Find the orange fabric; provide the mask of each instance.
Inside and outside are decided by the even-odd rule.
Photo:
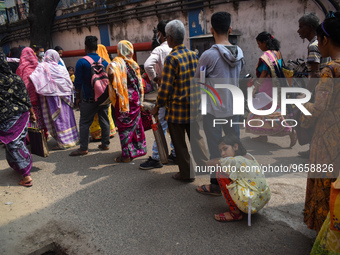
[[[129,105],[129,101],[127,85],[127,73],[126,62],[134,70],[137,77],[139,81],[139,84],[141,88],[142,96],[141,101],[143,101],[144,91],[142,79],[140,73],[140,69],[138,65],[132,58],[134,52],[133,45],[129,41],[123,40],[118,43],[118,51],[117,49],[118,56],[114,58],[112,62],[107,66],[107,72],[109,76],[113,75],[112,81],[109,87],[110,99],[113,105],[115,105],[118,96],[119,102],[119,112],[130,112]]]
[[[106,60],[109,64],[111,61],[109,57],[108,52],[105,46],[101,44],[98,44],[98,48],[96,53],[102,58]]]

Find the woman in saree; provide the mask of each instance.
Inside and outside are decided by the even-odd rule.
[[[258,79],[255,84],[255,87],[253,91],[253,98],[257,92],[258,93],[264,92],[266,94],[271,98],[273,98],[272,91],[273,87],[278,88],[278,104],[273,107],[271,102],[265,106],[260,110],[266,110],[275,107],[275,112],[267,116],[258,116],[251,113],[248,117],[248,121],[252,119],[262,119],[264,122],[263,126],[259,121],[252,121],[252,126],[246,124],[246,132],[261,136],[254,138],[254,140],[265,142],[269,141],[267,136],[283,136],[290,135],[290,148],[296,144],[297,138],[295,131],[290,127],[286,127],[280,124],[284,117],[282,117],[280,107],[281,97],[280,88],[282,83],[287,82],[281,68],[282,62],[282,56],[280,50],[280,42],[267,32],[261,32],[256,38],[258,46],[264,53],[260,58],[256,68],[256,75]],[[277,119],[273,123],[270,121],[265,121],[265,119]]]
[[[90,140],[93,141],[97,141],[101,140],[101,128],[99,124],[98,114],[96,114],[94,118],[94,120],[91,126],[90,127],[90,133],[91,137]],[[107,50],[105,46],[101,44],[98,44],[97,54],[102,58],[104,59],[109,63],[111,62]],[[116,133],[116,128],[112,117],[112,113],[111,104],[108,109],[108,113],[110,124],[110,138],[114,137],[114,136]]]
[[[26,146],[26,139],[28,132],[28,125],[29,119],[35,122],[35,118],[29,95],[26,88],[25,84],[19,76],[15,74],[13,74],[5,58],[5,54],[0,50],[0,99],[0,141],[5,144],[6,154],[6,158],[9,165],[22,176],[22,178],[18,185],[29,187],[33,185],[31,176],[30,175],[30,171],[32,167],[32,157]]]
[[[38,65],[38,60],[34,52],[30,47],[25,47],[22,52],[20,59],[19,66],[16,72],[21,78],[24,82],[28,91],[32,105],[35,116],[37,120],[37,124],[38,128],[44,130],[45,137],[47,138],[48,134],[46,126],[44,122],[39,97],[32,82],[29,77],[31,75]]]
[[[143,85],[138,64],[132,59],[133,53],[134,53],[133,46],[129,41],[123,40],[118,43],[117,57],[108,65],[108,72],[110,83],[110,98],[112,103],[115,107],[116,124],[118,128],[122,151],[122,155],[115,159],[116,162],[125,163],[129,162],[134,158],[142,156],[147,153],[147,149],[143,125],[142,126],[141,111],[141,105],[144,93],[143,89]]]
[[[51,49],[46,51],[44,59],[30,76],[30,78],[34,85],[37,92],[40,96],[40,100],[44,121],[52,137],[56,140],[58,145],[52,149],[66,149],[74,146],[79,142],[79,137],[73,110],[72,96],[73,90],[73,85],[70,79],[69,74],[65,67],[58,64],[60,57],[57,51]]]
[[[303,106],[312,114],[308,116],[304,115],[301,116],[301,127],[306,128],[314,126],[315,128],[311,143],[311,149],[309,163],[311,168],[314,166],[323,166],[323,173],[313,171],[308,173],[304,216],[304,221],[309,229],[313,229],[319,232],[326,218],[329,211],[329,204],[331,187],[331,183],[335,181],[339,174],[340,164],[340,83],[340,13],[335,13],[332,18],[327,18],[317,29],[318,47],[323,57],[331,57],[332,60],[321,70],[321,77],[319,82],[315,89],[315,99],[314,103],[307,103]],[[332,246],[340,253],[340,235],[331,232],[323,238],[332,238],[336,240],[337,246]],[[335,253],[325,253],[319,254],[337,254]],[[322,234],[325,234],[325,229]]]

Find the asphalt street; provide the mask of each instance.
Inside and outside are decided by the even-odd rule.
[[[114,158],[120,155],[120,144],[118,135],[111,139],[110,150],[101,152],[97,147],[100,143],[89,143],[89,155],[78,157],[67,156],[73,149],[58,151],[51,151],[49,157],[44,158],[33,155],[34,165],[32,171],[33,187],[27,188],[16,185],[21,177],[9,167],[5,159],[5,149],[0,148],[0,254],[29,254],[54,242],[71,254],[234,254],[309,254],[316,234],[303,224],[303,214],[306,180],[306,173],[276,173],[266,175],[272,191],[272,198],[268,205],[257,214],[252,216],[252,224],[249,228],[246,217],[241,222],[221,223],[214,220],[214,215],[228,210],[224,197],[212,197],[200,194],[195,191],[196,186],[209,183],[209,175],[199,175],[194,183],[184,183],[173,180],[170,176],[179,170],[177,166],[169,164],[162,168],[145,171],[137,167],[151,155],[151,149],[154,139],[152,131],[146,131],[148,150],[148,154],[127,164],[114,163]],[[296,146],[289,148],[289,137],[270,137],[268,143],[262,143],[251,140],[252,135],[246,134],[241,128],[241,138],[246,148],[262,164],[290,166],[294,164],[303,164],[309,161],[297,156],[298,151],[307,150],[308,146]],[[47,142],[50,149],[57,144],[51,139]],[[80,112],[75,112],[78,119]]]

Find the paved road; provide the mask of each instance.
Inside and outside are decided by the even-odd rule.
[[[175,181],[170,176],[179,170],[176,165],[168,165],[156,170],[142,171],[137,168],[150,154],[126,164],[116,164],[113,159],[119,155],[120,146],[118,136],[111,139],[110,151],[101,152],[96,148],[99,143],[90,143],[90,155],[79,157],[68,157],[71,149],[63,151],[52,151],[48,158],[33,156],[34,166],[32,173],[35,185],[31,188],[26,188],[16,185],[20,177],[8,167],[5,158],[5,150],[0,147],[0,254],[27,254],[54,242],[66,249],[70,254],[257,254],[309,254],[314,236],[314,232],[308,230],[303,223],[302,213],[304,202],[306,179],[305,174],[272,174],[267,176],[272,192],[272,200],[260,213],[252,216],[252,226],[248,227],[246,220],[225,224],[214,221],[213,215],[228,210],[224,197],[210,197],[195,193],[195,187],[208,181],[208,175],[199,176],[194,183],[187,184]],[[268,144],[256,143],[241,129],[242,140],[248,150],[261,164],[288,165],[294,163],[306,163],[307,161],[296,156],[298,151],[308,149],[297,145],[292,149],[287,148],[289,144],[289,138],[269,138]],[[152,131],[146,131],[149,152],[153,141]],[[52,138],[48,143],[51,149],[56,143]],[[80,112],[75,112],[78,119]]]

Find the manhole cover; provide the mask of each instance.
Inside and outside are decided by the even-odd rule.
[[[68,254],[61,246],[56,243],[52,242],[54,243],[52,243],[29,254],[27,255],[68,255]]]

